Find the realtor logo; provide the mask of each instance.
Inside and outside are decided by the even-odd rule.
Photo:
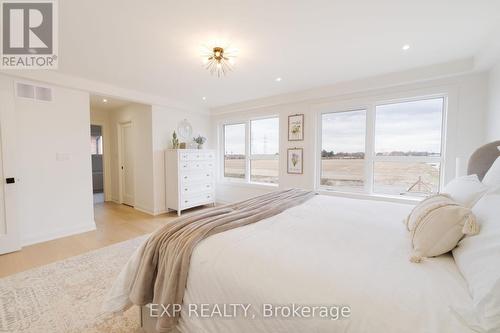
[[[33,0],[29,1],[3,0],[1,4],[2,30],[2,38],[1,69],[56,69],[58,61],[57,52],[57,33],[58,29],[57,22],[57,7],[56,0]]]

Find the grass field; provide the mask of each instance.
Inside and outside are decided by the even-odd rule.
[[[374,192],[388,194],[400,194],[405,192],[421,178],[422,182],[428,186],[422,186],[419,190],[425,193],[435,193],[438,189],[440,169],[439,171],[439,164],[435,164],[416,162],[407,163],[399,162],[374,162]],[[322,162],[321,184],[332,187],[339,190],[354,190],[363,191],[364,185],[364,160],[360,159],[351,160],[347,159],[324,159]]]
[[[437,192],[439,180],[439,164],[421,163],[376,162],[374,166],[374,191],[378,193],[393,194],[399,194],[403,193],[421,177],[423,183],[427,185],[420,188],[420,192],[431,193]],[[364,160],[360,159],[323,159],[321,167],[321,184],[337,190],[363,191],[364,187]],[[251,180],[257,182],[278,183],[278,160],[256,160],[251,162]],[[228,159],[225,163],[225,177],[244,178],[245,168],[245,159]]]
[[[279,160],[252,160],[251,163],[251,181],[257,182],[278,184],[279,168]],[[245,172],[245,159],[227,159],[225,162],[225,177],[244,178]]]

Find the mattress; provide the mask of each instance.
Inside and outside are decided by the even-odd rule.
[[[466,284],[449,254],[417,264],[409,262],[410,247],[408,234],[402,221],[413,206],[386,202],[325,196],[317,196],[301,205],[290,209],[280,214],[254,224],[215,235],[204,240],[196,248],[191,259],[188,281],[178,329],[182,332],[420,332],[471,332],[454,314],[453,308],[471,307],[471,301]],[[284,310],[295,308],[328,308],[330,315],[299,316]],[[336,309],[348,309],[344,316],[334,316]],[[233,311],[237,305],[248,307],[248,311]]]

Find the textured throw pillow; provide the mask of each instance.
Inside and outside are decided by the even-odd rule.
[[[500,157],[498,157],[485,175],[483,179],[483,183],[488,186],[491,187],[495,187],[500,185]]]
[[[488,186],[484,185],[479,179],[477,175],[470,175],[468,176],[458,177],[453,180],[446,185],[443,190],[442,193],[448,194],[452,199],[461,204],[467,207],[471,208],[483,195],[488,190]]]
[[[426,257],[434,257],[451,251],[465,235],[470,235],[477,234],[479,229],[474,216],[469,208],[462,206],[451,199],[448,195],[438,194],[425,199],[414,208],[406,220],[407,227],[410,232],[411,243],[413,250],[410,260],[413,262],[419,262]]]
[[[497,189],[495,192],[489,193],[482,197],[473,208],[473,211],[481,228],[481,232],[478,236],[464,238],[453,251],[453,255],[460,271],[464,277],[469,287],[470,292],[472,296],[475,309],[475,313],[468,316],[469,320],[464,316],[469,323],[472,321],[484,331],[489,332],[500,332],[500,190]],[[476,320],[470,320],[471,317]]]

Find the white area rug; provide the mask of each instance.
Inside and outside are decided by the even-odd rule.
[[[140,332],[139,307],[133,307],[121,316],[117,316],[106,321],[99,319],[98,314],[107,292],[116,277],[132,253],[147,236],[144,236],[113,245],[81,255],[13,275],[0,279],[0,332],[35,332],[39,333],[80,332]]]

